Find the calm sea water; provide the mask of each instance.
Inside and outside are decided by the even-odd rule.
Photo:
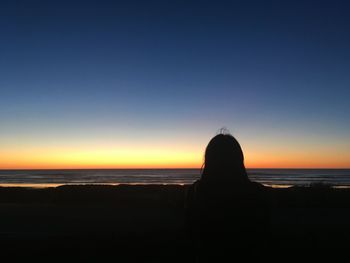
[[[0,170],[0,185],[5,186],[35,186],[39,187],[54,186],[65,184],[191,184],[200,177],[200,169],[90,169],[88,170]],[[248,173],[251,180],[259,182],[269,186],[278,187],[283,187],[295,185],[300,185],[307,186],[311,184],[321,183],[331,185],[337,187],[350,187],[350,169],[248,169]]]

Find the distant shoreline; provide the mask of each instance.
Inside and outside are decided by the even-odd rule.
[[[14,168],[0,168],[0,171],[54,171],[61,170],[65,171],[78,170],[201,170],[201,168],[18,168],[20,169]],[[276,167],[272,168],[268,168],[270,167],[264,168],[259,167],[257,168],[245,168],[248,170],[350,170],[350,166],[349,168],[323,168],[325,167],[317,168],[278,168]]]
[[[101,183],[71,184],[67,183],[59,184],[52,183],[42,184],[39,183],[35,184],[30,184],[25,183],[21,184],[13,184],[9,183],[7,184],[0,184],[0,188],[12,188],[45,189],[51,188],[68,187],[102,187],[107,186],[105,187],[116,186],[148,186],[152,187],[153,186],[157,187],[166,186],[173,186],[186,187],[192,184],[174,183],[108,183]],[[264,184],[264,186],[273,189],[280,189],[293,188],[297,187],[298,188],[318,188],[321,186],[305,185],[268,185]],[[333,189],[350,189],[350,186],[337,186],[325,185],[326,188]]]
[[[43,169],[39,170],[0,170],[0,186],[5,187],[20,187],[39,188],[56,187],[64,185],[118,185],[122,184],[129,185],[189,185],[200,178],[201,170],[196,168],[189,169],[185,168],[177,169],[172,169],[167,169],[51,169],[47,170]],[[266,186],[276,188],[285,188],[293,186],[301,186],[301,187],[318,185],[323,187],[346,188],[350,188],[350,169],[279,169],[275,168],[273,169],[247,169],[248,177],[253,181],[258,182]]]

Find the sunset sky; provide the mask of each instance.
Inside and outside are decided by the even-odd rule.
[[[350,168],[350,5],[345,1],[99,1],[15,1],[0,2],[0,169],[49,168],[112,168],[201,167],[205,146],[221,127],[227,127],[243,147],[247,167]]]

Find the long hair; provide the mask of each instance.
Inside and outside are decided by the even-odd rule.
[[[202,180],[219,181],[227,180],[241,183],[248,182],[249,181],[244,164],[244,157],[243,152],[240,145],[236,139],[232,135],[228,134],[218,134],[210,140],[206,148],[205,153],[204,167],[202,173]]]

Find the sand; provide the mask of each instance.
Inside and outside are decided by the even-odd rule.
[[[194,262],[195,252],[185,233],[184,222],[184,202],[188,186],[172,185],[142,185],[92,186],[82,185],[80,186],[65,186],[41,189],[4,187],[0,188],[0,244],[2,255],[15,258],[24,256],[40,259],[52,259],[85,262],[101,262],[111,258],[125,262],[135,261],[142,262]],[[270,230],[264,246],[267,254],[276,252],[287,253],[291,251],[305,251],[311,254],[323,253],[327,251],[341,253],[346,250],[350,240],[350,191],[346,189],[312,188],[290,188],[286,189],[270,189],[266,191],[270,212]]]

